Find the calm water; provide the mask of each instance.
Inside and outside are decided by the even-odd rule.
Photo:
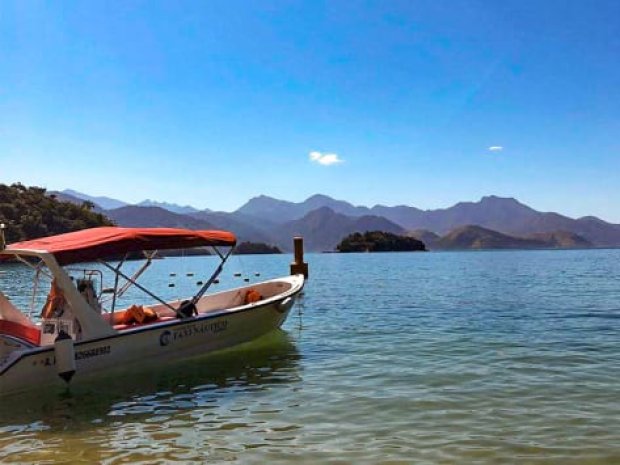
[[[156,372],[133,373],[58,393],[35,394],[0,403],[0,463],[173,463],[177,462],[385,464],[418,463],[620,464],[620,250],[534,251],[403,254],[309,255],[311,280],[283,330],[246,346]],[[145,277],[169,298],[191,292],[205,267],[203,258],[159,260]],[[238,270],[254,281],[287,273],[290,256],[234,257],[220,288],[241,283],[231,275]],[[23,284],[2,274],[0,284],[12,297]]]

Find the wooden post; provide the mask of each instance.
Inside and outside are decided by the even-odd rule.
[[[308,278],[308,265],[303,260],[304,251],[303,250],[303,237],[294,237],[294,260],[290,266],[290,272],[292,275],[297,274],[303,274],[306,279]]]

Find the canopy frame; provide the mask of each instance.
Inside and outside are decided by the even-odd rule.
[[[114,267],[102,259],[97,262],[103,265],[110,270],[115,273],[115,283],[119,282],[118,281],[118,277],[124,278],[127,282],[141,290],[148,295],[167,307],[176,312],[176,311],[172,306],[156,295],[140,284],[134,279],[128,276],[121,271],[119,267]],[[115,288],[114,296],[116,297],[117,291]],[[110,313],[113,314],[114,312],[114,306]],[[114,304],[116,300],[114,297]]]
[[[118,288],[120,275],[115,271],[120,270],[128,257],[127,253],[113,270],[115,275],[114,286],[112,289],[112,297],[111,312],[114,312],[116,305],[117,298],[122,296],[131,286],[148,268],[152,263],[153,258],[157,255],[157,251],[143,251],[146,260],[138,270],[131,276],[131,280],[127,279],[124,285],[119,290]],[[104,302],[101,295],[100,297],[100,303]],[[106,265],[103,260],[99,260],[100,263]]]
[[[181,319],[191,316],[183,312],[183,308],[190,307],[195,308],[196,304],[223,271],[224,264],[232,254],[234,247],[231,247],[226,253],[222,253],[215,245],[211,247],[220,258],[220,263],[208,279],[194,295],[192,298],[181,303],[177,309],[163,299],[137,282],[138,277],[149,267],[157,251],[145,251],[146,262],[131,276],[127,275],[120,270],[126,259],[126,255],[115,268],[106,261],[101,259],[97,261],[115,274],[115,282],[113,294],[113,302],[110,314],[114,313],[117,299],[133,285],[137,288],[174,312]],[[127,283],[118,290],[119,278],[123,278]]]

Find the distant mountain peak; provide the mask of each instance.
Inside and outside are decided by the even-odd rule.
[[[158,206],[152,205],[148,206],[134,205],[129,205],[115,209],[106,212],[107,216],[116,222],[119,226],[134,227],[168,227],[198,229],[214,229],[213,224],[205,220],[196,218],[183,214],[179,214]]]
[[[496,195],[488,195],[481,197],[481,202],[496,201],[509,201],[516,202],[516,199],[512,197],[504,197]]]
[[[189,205],[182,206],[177,204],[146,199],[136,204],[137,206],[150,207],[160,207],[171,212],[179,214],[189,214],[198,212],[199,210]]]
[[[250,198],[246,203],[259,202],[271,201],[278,202],[284,202],[288,203],[288,201],[283,200],[272,197],[264,194],[261,194]]]
[[[577,221],[584,222],[589,222],[601,224],[608,224],[608,223],[601,219],[597,217],[592,215],[587,215],[589,216],[584,216],[577,219]]]
[[[333,198],[323,194],[318,194],[318,193],[308,197],[305,201],[305,202],[314,201],[331,201],[335,200]]]
[[[76,191],[72,189],[66,189],[60,192],[70,196],[83,200],[91,201],[103,209],[110,209],[119,208],[123,206],[127,205],[127,203],[123,201],[116,199],[104,196],[93,196]]]
[[[524,206],[524,205],[516,199],[512,197],[504,197],[493,195],[488,195],[482,197],[479,202],[481,204],[499,204],[510,205],[508,204]]]

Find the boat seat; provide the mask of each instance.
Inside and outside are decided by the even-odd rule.
[[[38,346],[40,345],[41,335],[41,330],[38,328],[7,320],[0,320],[0,333],[15,337],[23,340],[31,344]]]
[[[143,323],[125,324],[117,324],[112,327],[118,331],[145,326],[172,320],[177,319],[177,317],[171,316],[163,316],[155,320]]]

